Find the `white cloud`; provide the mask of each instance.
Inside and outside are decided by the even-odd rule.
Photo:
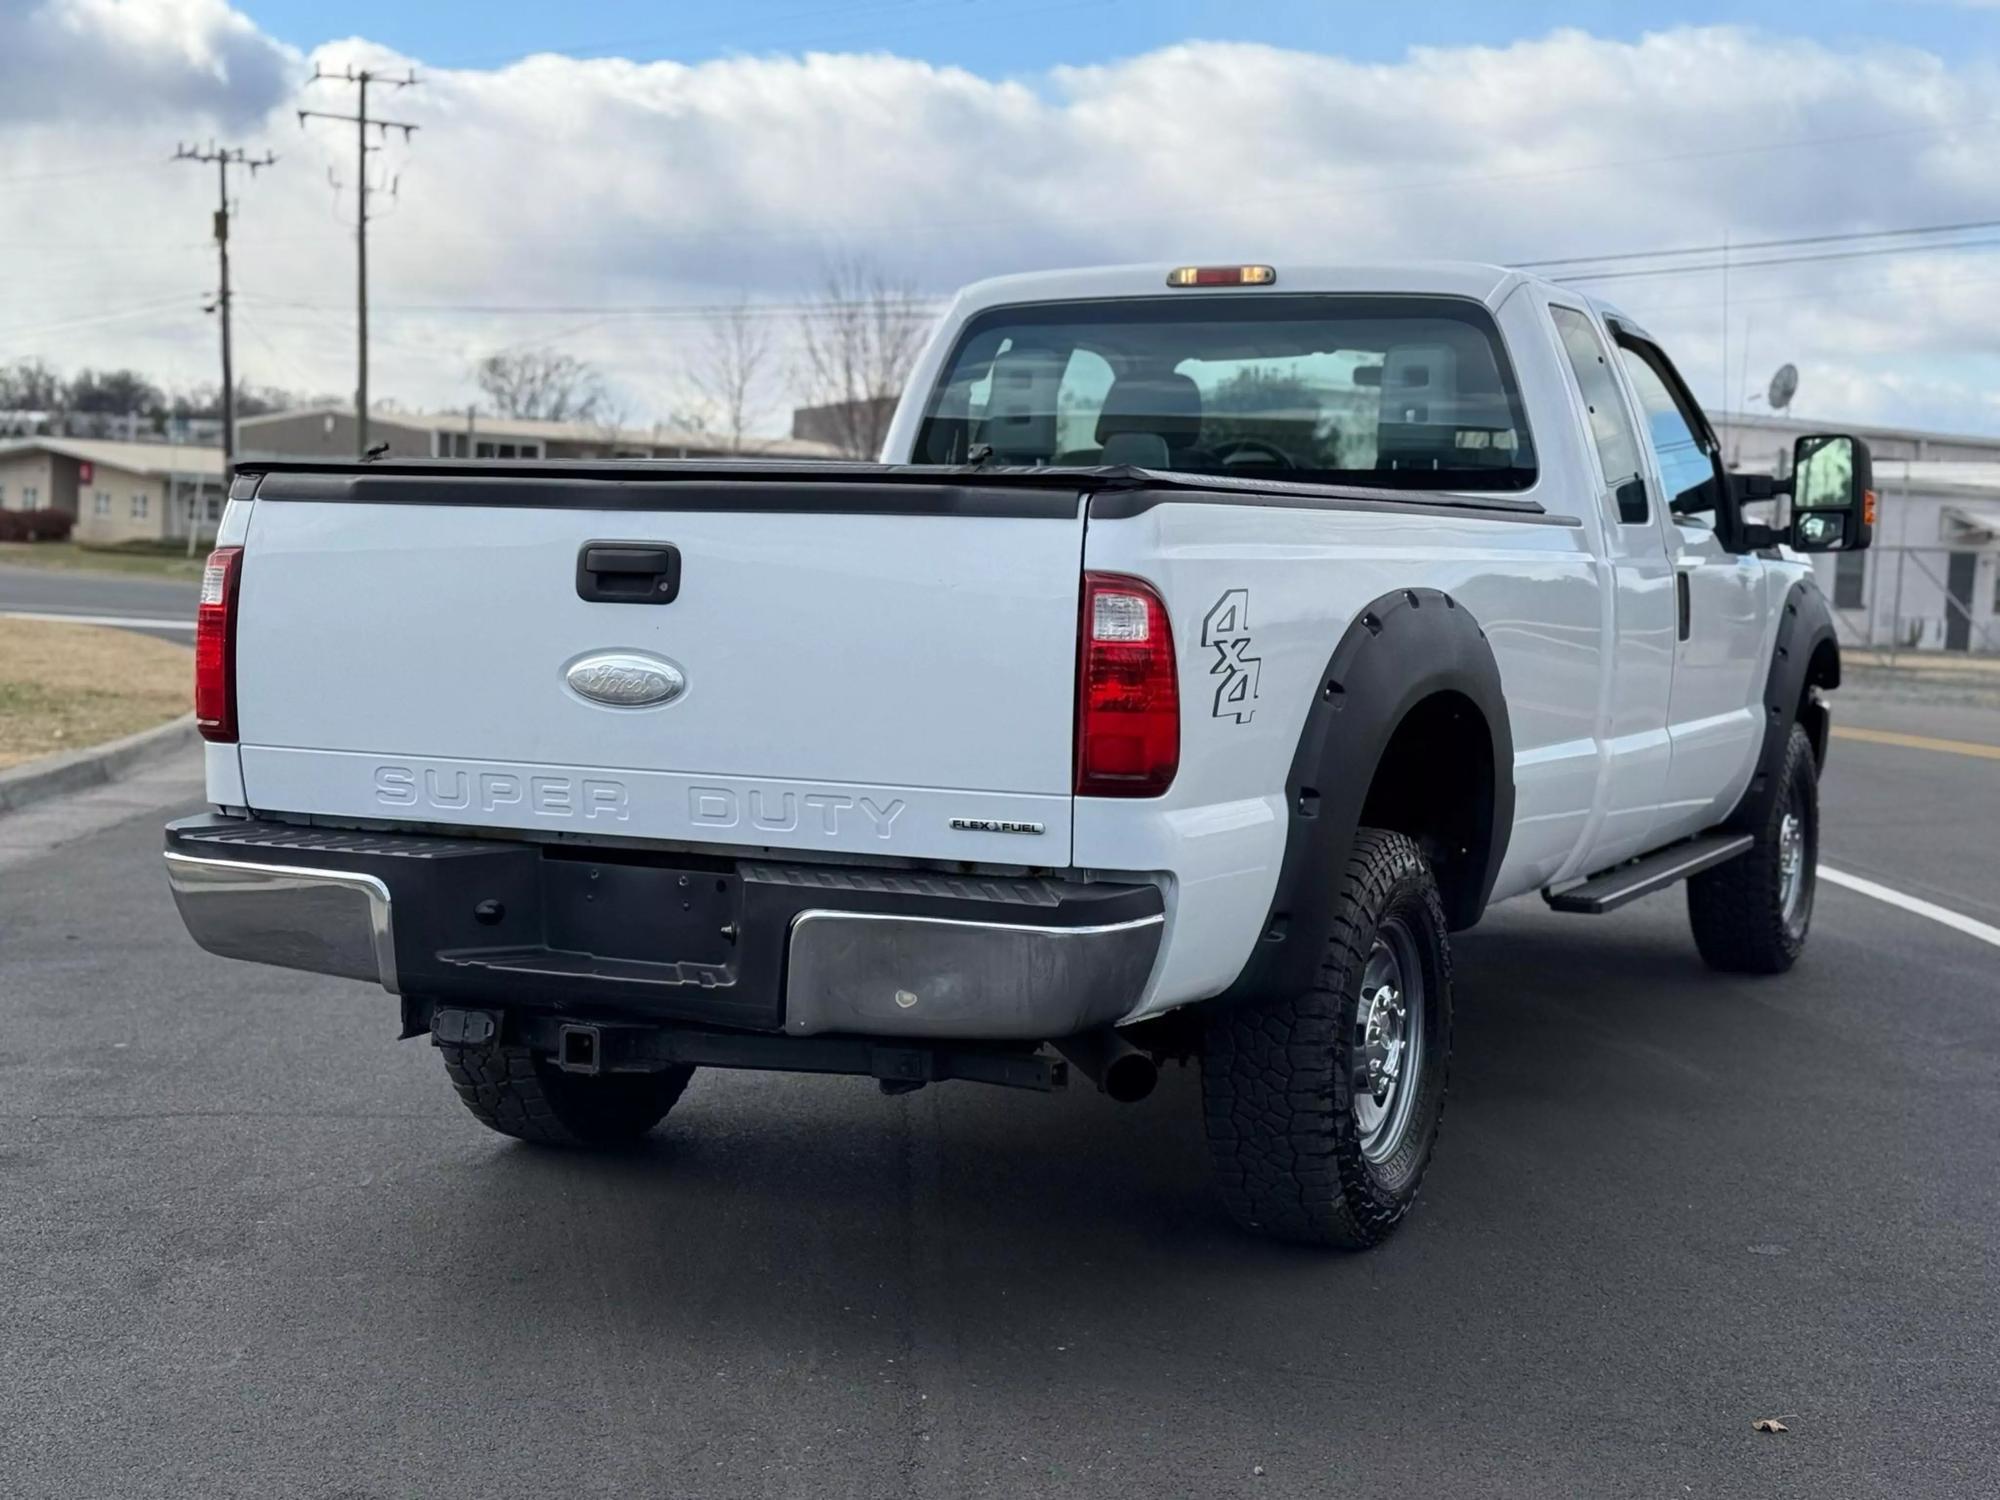
[[[1422,49],[1391,65],[1245,45],[1189,43],[1118,63],[1003,81],[886,55],[739,58],[693,66],[539,56],[496,71],[431,71],[358,40],[317,49],[319,62],[418,66],[422,87],[374,96],[374,107],[424,127],[377,160],[402,186],[370,241],[377,304],[373,389],[424,405],[466,399],[470,360],[498,346],[549,338],[608,367],[637,416],[668,403],[691,324],[658,318],[484,316],[418,310],[433,304],[647,305],[798,296],[830,252],[861,254],[935,292],[998,271],[1099,261],[1250,256],[1282,262],[1450,256],[1519,259],[1992,217],[2000,195],[1995,70],[1901,48],[1833,49],[1805,40],[1710,27],[1615,43],[1570,30],[1504,48]],[[252,379],[332,391],[352,384],[352,132],[292,122],[293,92],[254,83],[276,46],[214,0],[56,0],[37,11],[115,28],[129,107],[115,120],[82,120],[47,87],[0,140],[0,357],[146,364],[180,380],[207,379],[213,338],[194,304],[213,272],[205,236],[213,179],[147,160],[244,98],[266,113],[228,126],[246,146],[275,145],[284,161],[242,189],[235,262],[243,297],[238,364]],[[1752,388],[1783,358],[1802,366],[1801,409],[1833,415],[2000,427],[1987,387],[2000,367],[2000,252],[1737,271],[1731,278],[1730,375],[1724,379],[1718,276],[1611,282],[1601,288],[1669,338],[1704,396],[1736,395],[1747,347]],[[50,52],[82,84],[104,55]],[[350,92],[319,85],[324,108],[348,108]],[[123,321],[51,326],[125,309]],[[104,176],[37,176],[110,164]],[[180,293],[179,309],[140,310]]]
[[[0,120],[178,119],[233,124],[260,118],[282,99],[291,55],[221,0],[54,0],[23,4],[0,6]]]

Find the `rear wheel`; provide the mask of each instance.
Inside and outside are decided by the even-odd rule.
[[[1444,1107],[1451,1032],[1451,968],[1445,917],[1432,871],[1414,842],[1402,834],[1363,828],[1356,835],[1336,900],[1335,920],[1315,985],[1304,994],[1234,1006],[1215,1015],[1205,1038],[1202,1072],[1206,1131],[1220,1193],[1239,1225],[1274,1237],[1358,1249],[1383,1240],[1411,1207],[1431,1156]]]
[[[1690,878],[1687,883],[1689,915],[1697,947],[1708,966],[1725,972],[1778,973],[1789,969],[1801,954],[1809,928],[1816,885],[1817,851],[1817,765],[1806,730],[1795,723],[1790,729],[1776,795],[1749,851],[1725,864]]]
[[[574,1147],[607,1146],[633,1141],[650,1131],[678,1101],[694,1071],[690,1065],[646,1073],[577,1074],[563,1071],[524,1048],[489,1044],[478,1046],[439,1044],[447,1071],[463,1103],[478,1120],[497,1132],[533,1143]]]

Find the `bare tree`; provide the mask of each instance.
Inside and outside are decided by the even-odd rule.
[[[920,350],[929,318],[923,303],[909,282],[891,281],[878,267],[853,259],[830,261],[817,294],[809,301],[801,319],[802,366],[799,383],[822,431],[849,457],[869,460],[879,455],[896,400]]]
[[[688,377],[701,406],[694,425],[697,430],[712,430],[728,440],[730,452],[743,452],[746,435],[766,407],[759,392],[773,353],[769,326],[747,302],[740,300],[709,317],[701,344],[695,349]]]
[[[0,408],[48,411],[63,409],[67,407],[67,382],[44,361],[23,359],[0,369]]]
[[[715,427],[715,414],[704,400],[680,398],[668,407],[664,421],[666,427],[675,431],[704,436],[714,435]]]
[[[578,419],[589,427],[594,438],[603,445],[607,455],[616,456],[627,434],[629,412],[622,398],[606,390],[586,416]]]
[[[556,421],[593,422],[609,407],[609,396],[601,376],[593,366],[569,354],[533,348],[495,353],[479,361],[474,372],[476,382],[498,416]]]

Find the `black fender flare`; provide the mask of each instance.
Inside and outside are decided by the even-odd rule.
[[[1777,787],[1792,723],[1802,722],[1812,740],[1817,764],[1824,769],[1831,721],[1824,705],[1806,698],[1812,664],[1830,650],[1832,665],[1830,677],[1823,674],[1817,685],[1837,688],[1840,678],[1839,646],[1832,613],[1824,594],[1810,578],[1795,580],[1781,606],[1761,700],[1764,720],[1763,739],[1753,774],[1741,798],[1722,826],[1735,831],[1753,831],[1765,825]]]
[[[1472,810],[1471,821],[1484,839],[1483,847],[1469,851],[1467,877],[1446,893],[1446,914],[1452,929],[1473,925],[1483,911],[1512,832],[1514,802],[1512,730],[1496,661],[1482,626],[1458,601],[1435,589],[1408,588],[1382,595],[1364,608],[1346,629],[1321,675],[1286,780],[1288,828],[1276,889],[1256,946],[1219,1004],[1265,995],[1303,992],[1312,982],[1332,926],[1333,896],[1385,749],[1413,707],[1441,692],[1457,693],[1482,713],[1492,743],[1492,788],[1471,791],[1487,804]]]

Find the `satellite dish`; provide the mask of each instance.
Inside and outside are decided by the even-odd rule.
[[[1796,393],[1798,384],[1798,372],[1794,364],[1786,363],[1779,367],[1772,377],[1768,387],[1767,400],[1769,408],[1774,411],[1781,411],[1788,408]]]

